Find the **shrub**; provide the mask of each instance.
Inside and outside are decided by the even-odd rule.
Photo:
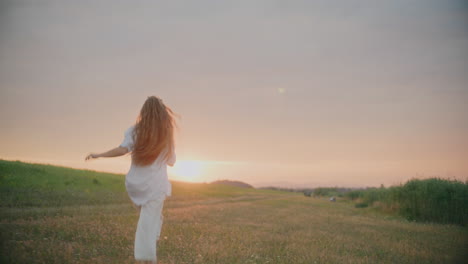
[[[361,201],[355,207],[359,208],[367,207],[363,204],[372,205],[377,202],[380,208],[385,208],[398,213],[411,220],[436,222],[441,223],[448,223],[464,225],[468,225],[468,184],[454,180],[448,180],[435,178],[421,180],[414,179],[407,182],[403,185],[386,188],[382,187],[378,188],[370,188],[363,190],[357,190],[349,192],[345,195],[348,199]]]
[[[356,203],[355,206],[357,208],[363,208],[368,207],[368,204],[364,202],[358,202],[360,203]]]
[[[468,185],[459,181],[438,179],[437,178],[423,180],[413,179],[396,190],[393,199],[399,203],[401,214],[412,220],[426,221],[430,221],[442,223],[452,223],[464,225],[468,224]]]

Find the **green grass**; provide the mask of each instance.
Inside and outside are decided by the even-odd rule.
[[[2,197],[0,204],[1,207],[18,207],[33,206],[37,207],[66,206],[85,204],[94,204],[121,203],[127,202],[127,197],[123,183],[124,176],[113,174],[82,170],[76,170],[68,168],[45,165],[40,165],[24,163],[18,161],[14,162],[0,160],[0,190]]]
[[[464,263],[468,233],[466,227],[451,225],[416,223],[397,216],[384,214],[371,208],[357,209],[352,202],[341,199],[334,203],[318,198],[309,198],[299,193],[249,189],[218,185],[173,182],[173,196],[166,201],[164,211],[164,222],[158,249],[159,263],[170,264],[198,263],[202,264],[267,263],[289,264],[298,263]],[[138,215],[131,205],[124,188],[124,176],[120,175],[50,166],[0,160],[0,193],[2,198],[0,204],[1,263],[133,263],[133,244]]]
[[[468,224],[468,183],[464,183],[459,181],[434,178],[421,180],[417,179],[411,180],[399,186],[393,186],[389,188],[371,188],[363,190],[350,191],[344,195],[348,198],[357,201],[356,207],[361,207],[374,206],[386,211],[400,214],[410,220],[414,220],[424,222],[431,222],[457,224],[467,226]]]

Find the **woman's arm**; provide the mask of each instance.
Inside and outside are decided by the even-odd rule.
[[[118,147],[110,150],[109,151],[97,154],[96,153],[92,153],[87,156],[86,156],[85,160],[88,160],[103,157],[115,157],[124,155],[129,152],[127,148],[118,146],[120,147]]]

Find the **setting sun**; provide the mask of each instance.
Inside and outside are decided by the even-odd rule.
[[[173,174],[177,180],[188,181],[197,181],[201,175],[203,170],[203,167],[202,162],[193,160],[183,160],[181,161],[177,161],[174,167],[170,167],[169,169],[169,173]]]

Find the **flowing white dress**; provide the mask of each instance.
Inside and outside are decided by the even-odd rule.
[[[156,243],[159,238],[162,222],[162,210],[165,198],[171,195],[171,185],[168,179],[167,172],[167,165],[173,166],[176,160],[175,153],[167,160],[164,159],[167,149],[165,149],[153,163],[147,166],[139,166],[132,163],[129,172],[127,173],[125,183],[128,195],[134,204],[141,207],[135,238],[134,252],[136,260],[145,260],[156,261]],[[133,135],[134,129],[133,125],[125,131],[123,142],[119,146],[127,148],[130,153],[133,149],[134,141]]]
[[[130,169],[127,174],[125,183],[127,191],[130,198],[138,207],[153,199],[162,195],[171,196],[171,185],[168,179],[167,170],[167,165],[173,166],[176,160],[175,152],[172,151],[173,154],[166,162],[165,157],[167,152],[166,148],[153,163],[147,166],[138,166],[132,163]],[[126,130],[124,135],[124,139],[120,146],[127,148],[130,152],[133,150],[134,142],[133,134],[134,126],[132,126]]]

